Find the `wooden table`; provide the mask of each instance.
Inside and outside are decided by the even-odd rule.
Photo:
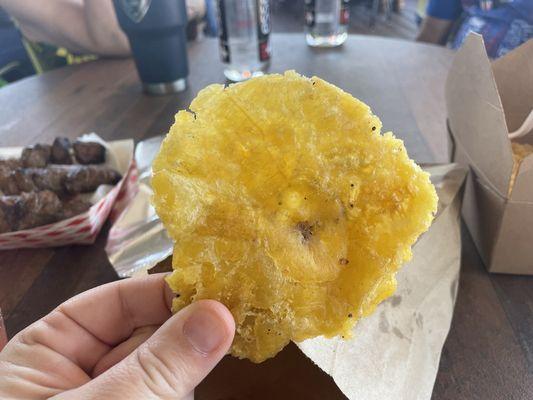
[[[191,77],[189,89],[180,95],[164,97],[147,97],[141,93],[133,63],[129,60],[107,60],[63,69],[21,81],[0,90],[0,145],[26,145],[38,141],[49,142],[57,135],[72,137],[94,130],[106,139],[133,138],[137,140],[166,132],[177,109],[186,107],[199,89],[210,83],[224,81],[216,41],[207,40],[190,44]],[[411,155],[419,161],[446,161],[445,109],[443,95],[444,82],[453,54],[448,49],[394,40],[353,36],[339,49],[319,50],[308,48],[301,34],[273,35],[274,54],[271,71],[294,69],[306,75],[316,74],[339,86],[368,103],[382,119],[386,129],[391,129],[404,140]],[[434,400],[455,399],[533,399],[533,278],[487,274],[469,236],[465,230],[460,286],[452,328],[444,348],[433,396]],[[55,249],[0,251],[0,303],[10,336],[44,315],[64,300],[82,291],[117,278],[104,253],[105,229],[94,246],[73,246]],[[226,357],[197,391],[197,399],[299,398],[314,399],[340,399],[344,398],[331,379],[310,362],[291,344],[275,358],[259,365]]]

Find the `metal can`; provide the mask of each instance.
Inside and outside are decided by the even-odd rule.
[[[270,14],[270,0],[219,0],[217,5],[218,11],[219,40],[221,59],[225,65],[224,74],[230,81],[242,81],[254,76],[261,75],[268,67],[271,55],[270,38],[271,27]]]

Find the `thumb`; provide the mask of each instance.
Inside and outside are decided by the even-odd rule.
[[[78,388],[63,394],[60,398],[91,399],[116,398],[139,399],[157,399],[164,398],[181,399],[190,394],[227,352],[233,340],[235,326],[231,313],[220,303],[210,300],[203,300],[194,303],[180,311],[164,323],[149,339],[123,360],[93,380]]]

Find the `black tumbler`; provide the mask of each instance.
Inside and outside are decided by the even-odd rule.
[[[188,73],[187,47],[186,34],[187,15],[185,0],[113,0],[119,24],[128,37],[135,61],[145,92],[151,94],[164,94],[180,92],[185,90]]]

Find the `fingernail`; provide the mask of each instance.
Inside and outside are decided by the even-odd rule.
[[[212,352],[221,346],[227,335],[225,324],[215,312],[208,309],[199,308],[185,321],[183,328],[183,333],[195,350],[203,354],[207,354]]]

